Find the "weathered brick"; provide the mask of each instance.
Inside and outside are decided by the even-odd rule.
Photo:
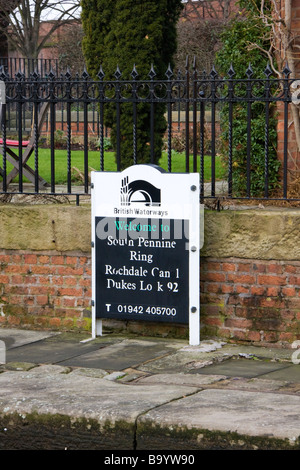
[[[56,264],[60,265],[64,265],[65,261],[65,260],[64,256],[51,256],[51,263],[56,265]]]
[[[292,297],[297,295],[296,290],[294,287],[286,287],[282,288],[282,294],[285,296]]]
[[[216,282],[224,282],[225,280],[225,275],[222,273],[212,272],[208,272],[203,276],[204,278],[204,280]]]
[[[267,271],[271,273],[275,273],[282,274],[283,270],[283,266],[282,266],[279,264],[269,264],[267,267]]]
[[[227,280],[235,283],[244,284],[250,284],[250,285],[254,284],[255,280],[255,276],[251,275],[243,274],[238,274],[234,273],[234,274],[231,273],[227,275]]]
[[[267,270],[267,265],[265,263],[255,262],[253,264],[253,269],[254,273],[255,271],[259,273],[265,273]]]
[[[49,264],[50,260],[50,256],[42,255],[41,254],[38,258],[38,262],[44,264]]]
[[[0,273],[0,284],[2,283],[4,284],[8,284],[9,282],[9,278],[10,280],[9,276],[3,274],[1,275]]]
[[[36,303],[39,305],[46,305],[48,302],[48,296],[46,295],[37,295],[36,298]]]
[[[271,296],[275,297],[279,295],[280,291],[280,287],[276,287],[278,286],[274,287],[267,287],[266,290],[266,294],[268,297]]]
[[[286,283],[286,278],[285,276],[281,276],[263,275],[258,275],[257,279],[258,283],[258,284],[269,285],[269,286],[276,285],[285,285]]]
[[[235,271],[236,269],[236,265],[233,263],[222,263],[222,269],[221,267],[222,271],[228,272],[226,271]]]
[[[250,291],[252,295],[264,295],[265,293],[265,287],[259,286],[258,286],[255,285],[250,287]]]
[[[36,264],[37,262],[37,255],[33,254],[25,254],[24,257],[24,262],[27,264]]]
[[[225,326],[231,328],[237,328],[241,329],[245,328],[247,329],[252,327],[252,321],[247,319],[234,318],[230,318],[225,320]]]
[[[252,269],[251,265],[249,263],[245,264],[247,263],[241,263],[239,264],[238,265],[238,272],[250,272]]]

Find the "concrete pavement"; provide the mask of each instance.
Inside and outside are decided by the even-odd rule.
[[[61,449],[99,449],[107,451],[171,450],[226,449],[300,449],[300,368],[296,350],[235,345],[218,341],[202,341],[200,346],[189,346],[186,340],[114,335],[110,334],[91,340],[88,334],[43,332],[1,328],[0,333],[0,357],[3,363],[0,368],[0,449]]]

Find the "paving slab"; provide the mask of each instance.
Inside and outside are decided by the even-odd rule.
[[[200,374],[210,374],[217,375],[245,377],[252,378],[268,374],[275,371],[278,372],[288,367],[288,364],[284,363],[273,362],[269,362],[247,359],[229,359],[231,360],[226,360],[218,364],[209,365],[205,367],[197,369],[190,370],[191,374],[195,373]]]
[[[164,374],[162,373],[139,378],[138,381],[139,384],[147,385],[158,384],[164,385],[165,384],[182,385],[201,388],[206,385],[210,385],[226,380],[226,376],[216,375],[203,375],[195,374],[173,373],[169,373]]]
[[[260,378],[251,378],[239,377],[235,376],[233,377],[227,377],[219,383],[216,384],[220,387],[217,388],[236,390],[240,390],[266,392],[276,392],[287,391],[290,383],[279,379],[275,380]]]
[[[18,347],[13,348],[8,350],[6,356],[6,362],[28,362],[40,364],[56,364],[61,362],[87,353],[93,351],[105,346],[106,344],[110,344],[110,342],[100,344],[90,342],[86,343],[74,342],[62,342],[42,340],[43,341],[37,341],[33,343]]]
[[[133,448],[136,417],[151,409],[173,400],[181,398],[189,393],[197,391],[197,389],[185,386],[174,385],[130,386],[101,378],[70,372],[64,367],[52,365],[46,365],[37,367],[25,372],[7,371],[0,374],[0,423],[1,427],[0,446],[11,445],[13,441],[17,447],[36,445],[35,437],[39,434],[40,446],[46,445],[41,441],[43,432],[46,440],[50,433],[52,440],[51,446],[55,446],[55,441],[60,438],[62,416],[69,420],[64,422],[64,434],[68,423],[76,435],[76,423],[81,426],[79,431],[83,433],[82,427],[85,427],[85,439],[92,427],[99,447],[103,449]],[[23,439],[21,431],[18,435],[19,442],[16,442],[15,430],[19,431],[20,426],[23,430]],[[2,431],[4,427],[7,431],[4,437]],[[71,428],[68,438],[70,443]],[[20,419],[24,426],[19,424]],[[56,421],[59,416],[61,421]],[[28,441],[24,442],[24,436]],[[93,445],[89,441],[88,446]],[[113,438],[108,437],[113,434]]]
[[[137,439],[143,449],[150,437],[144,429],[155,426],[158,436],[162,439],[164,434],[167,439],[167,429],[170,435],[172,428],[178,435],[180,431],[193,430],[199,431],[192,438],[198,442],[199,446],[204,430],[214,432],[233,433],[243,436],[254,436],[258,438],[286,439],[292,444],[299,440],[300,430],[300,396],[289,396],[288,401],[286,396],[273,393],[255,393],[246,391],[209,389],[202,391],[178,401],[174,401],[155,409],[149,411],[138,419],[138,432]]]
[[[6,346],[6,350],[13,348],[25,345],[26,344],[30,344],[38,341],[58,335],[58,333],[45,331],[36,331],[17,329],[8,329],[0,328],[0,340],[4,341]]]
[[[300,364],[295,364],[297,365],[290,365],[286,367],[272,371],[266,374],[261,375],[261,379],[280,380],[281,380],[294,383],[300,383]]]
[[[124,340],[122,342],[104,347],[100,349],[94,350],[60,362],[61,365],[77,367],[99,368],[118,371],[128,368],[136,367],[142,363],[154,360],[163,356],[163,357],[172,353],[173,349],[167,346],[165,343],[152,341]]]

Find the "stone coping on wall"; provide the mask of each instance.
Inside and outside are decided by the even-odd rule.
[[[292,260],[300,260],[300,209],[274,208],[270,209],[224,210],[219,212],[208,210],[204,210],[204,245],[201,251],[201,256],[219,258],[235,257],[257,259]],[[62,204],[44,205],[8,205],[0,205],[0,249],[21,250],[68,252],[77,251],[85,253],[89,253],[91,249],[91,210],[90,205],[79,206]]]

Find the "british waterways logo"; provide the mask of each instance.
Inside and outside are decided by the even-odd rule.
[[[121,205],[125,205],[128,206],[132,203],[138,203],[143,204],[147,206],[161,206],[161,190],[156,187],[150,183],[146,181],[141,179],[130,182],[128,176],[123,178],[121,182],[120,195],[120,199]]]

